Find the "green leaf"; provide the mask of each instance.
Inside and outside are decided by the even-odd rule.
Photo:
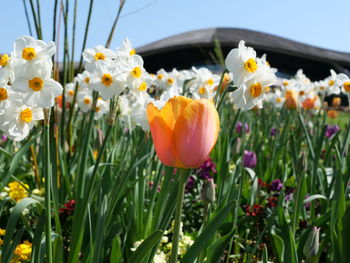
[[[149,236],[138,246],[136,250],[132,255],[129,261],[127,262],[132,263],[136,263],[145,262],[144,260],[147,255],[152,249],[161,239],[163,235],[163,232],[159,230],[157,230]]]
[[[212,245],[208,248],[207,258],[208,258],[207,262],[216,262],[214,261],[221,257],[226,246],[230,241],[234,234],[234,231],[231,231],[231,232],[220,238]]]
[[[206,246],[212,238],[217,230],[222,224],[230,212],[233,208],[235,202],[231,200],[226,206],[219,210],[213,218],[208,222],[207,226],[202,232],[196,239],[192,246],[190,247],[185,255],[182,260],[182,262],[194,262],[194,260],[198,257],[200,253]]]
[[[110,260],[110,262],[117,263],[121,263],[122,261],[121,243],[119,236],[117,236],[113,239],[112,246]]]
[[[277,256],[278,260],[278,262],[283,263],[284,261],[284,254],[285,248],[283,239],[278,235],[274,233],[271,233],[272,240],[273,242],[273,246]]]

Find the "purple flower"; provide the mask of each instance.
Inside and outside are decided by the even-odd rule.
[[[271,127],[270,134],[271,138],[272,137],[276,136],[277,132],[278,132],[277,129],[278,128],[273,127],[272,129]]]
[[[212,178],[212,174],[214,174],[218,171],[216,171],[216,166],[214,162],[209,158],[199,167],[198,172],[199,175],[202,180],[208,180]]]
[[[255,167],[257,163],[257,159],[256,155],[254,151],[244,151],[243,160],[243,165],[244,167],[253,168]]]
[[[277,179],[273,180],[270,186],[270,190],[273,191],[279,191],[283,188],[283,184],[281,180],[280,179]]]
[[[195,187],[195,178],[192,176],[190,176],[187,181],[185,188],[186,192],[191,192],[194,187]]]
[[[245,133],[249,133],[250,131],[250,129],[248,123],[245,123],[244,125]]]
[[[327,125],[325,135],[328,139],[330,138],[337,133],[340,129],[338,125]]]
[[[242,122],[237,122],[235,128],[237,133],[241,133],[243,125]]]
[[[3,134],[1,140],[2,142],[6,142],[8,138],[7,135]]]
[[[245,131],[245,133],[249,133],[250,131],[250,129],[248,123],[244,123],[244,124],[241,122],[237,122],[235,128],[237,133],[241,133],[243,128],[244,125],[244,133]]]

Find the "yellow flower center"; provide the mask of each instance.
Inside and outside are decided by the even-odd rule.
[[[249,59],[245,62],[244,67],[247,71],[251,72],[255,72],[256,71],[258,67],[256,62],[254,58],[251,58]]]
[[[22,58],[29,61],[35,58],[36,57],[36,53],[35,49],[31,47],[26,47],[28,48],[24,48],[22,51]]]
[[[84,81],[87,85],[88,84],[90,83],[90,78],[89,77],[85,77]]]
[[[345,82],[343,85],[344,88],[346,92],[350,92],[350,82]]]
[[[7,89],[5,88],[0,88],[0,101],[6,100],[8,97]]]
[[[74,91],[73,90],[69,90],[68,93],[69,96],[74,96]]]
[[[101,81],[103,85],[108,86],[110,86],[113,82],[111,74],[105,73],[107,74],[105,74],[101,77]]]
[[[135,49],[131,49],[129,53],[130,55],[131,56],[135,54],[136,54],[136,50]]]
[[[40,78],[35,77],[35,78],[32,79],[28,81],[29,88],[30,88],[34,91],[39,91],[43,88],[44,84],[44,81]]]
[[[207,84],[209,85],[213,85],[214,84],[214,80],[211,78],[207,80]]]
[[[91,101],[90,98],[86,97],[85,96],[84,100],[83,100],[86,105],[90,104]]]
[[[6,54],[4,54],[4,55],[0,57],[0,66],[6,66],[8,62],[9,58],[10,57]]]
[[[335,84],[334,80],[329,80],[328,84],[330,85],[328,86],[333,86]]]
[[[282,102],[282,98],[281,97],[277,97],[276,100],[277,103],[281,103]]]
[[[163,78],[163,74],[158,74],[157,76],[158,80],[164,79]]]
[[[174,83],[174,79],[172,78],[168,78],[167,82],[170,86],[171,85]]]
[[[305,95],[305,92],[304,91],[300,91],[299,94],[301,96]]]
[[[147,89],[147,83],[146,82],[142,82],[140,86],[138,88],[139,91],[146,91]]]
[[[96,53],[94,57],[96,61],[97,60],[105,60],[105,55],[103,53],[99,52],[97,53]]]
[[[100,112],[101,108],[98,106],[96,106],[95,112]]]
[[[283,81],[282,85],[284,86],[288,86],[289,84],[289,82],[287,81]]]
[[[32,113],[31,109],[27,108],[26,108],[22,111],[21,111],[20,115],[20,119],[25,122],[30,123],[32,120]]]
[[[322,85],[320,88],[320,90],[324,90],[325,89]]]
[[[250,91],[251,96],[253,96],[255,98],[260,96],[263,90],[261,85],[260,83],[256,83],[252,85],[251,84]]]
[[[134,68],[131,73],[134,78],[140,78],[141,76],[141,72],[142,74],[140,67],[139,68],[138,66]]]
[[[203,95],[206,93],[206,89],[203,87],[202,86],[199,90],[199,92],[202,96]]]
[[[270,87],[268,86],[266,87],[265,88],[265,92],[269,92],[270,91]]]

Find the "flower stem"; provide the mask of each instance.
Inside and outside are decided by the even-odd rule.
[[[172,248],[171,257],[169,263],[175,263],[177,262],[178,254],[179,243],[181,227],[181,222],[182,208],[186,183],[188,174],[186,169],[180,169],[179,173],[180,175],[178,189],[176,204],[175,219],[174,230],[172,242]]]
[[[44,154],[45,158],[44,165],[45,185],[45,195],[46,217],[46,223],[45,232],[46,242],[47,258],[47,262],[52,263],[52,251],[51,228],[51,202],[50,197],[51,191],[51,171],[50,167],[51,163],[50,158],[50,144],[49,127],[50,113],[50,109],[44,109],[44,114],[45,118],[44,123]]]

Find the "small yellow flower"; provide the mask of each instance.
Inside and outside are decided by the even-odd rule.
[[[32,243],[28,242],[30,241],[25,241],[21,244],[17,245],[14,252],[15,256],[13,263],[14,262],[28,261],[30,258],[32,251]]]
[[[16,182],[13,182],[9,183],[8,188],[9,186],[9,196],[17,202],[28,196],[28,191],[19,183],[15,181]],[[27,188],[29,188],[30,187],[26,184],[22,184]]]

